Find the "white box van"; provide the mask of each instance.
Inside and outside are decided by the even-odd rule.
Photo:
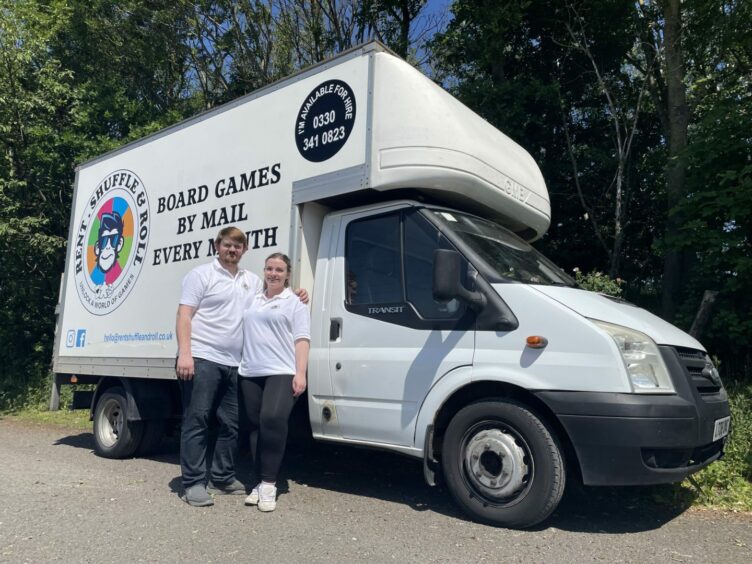
[[[383,46],[371,42],[258,91],[81,165],[77,171],[67,259],[61,293],[54,360],[53,407],[64,382],[97,383],[96,391],[75,396],[91,406],[97,453],[121,458],[149,450],[160,442],[165,423],[181,417],[174,369],[176,350],[174,323],[182,276],[214,256],[213,240],[221,227],[236,224],[248,234],[250,247],[243,266],[260,274],[265,257],[276,251],[288,252],[294,261],[295,284],[312,293],[312,335],[307,406],[315,439],[387,449],[423,459],[426,478],[432,485],[440,473],[458,504],[476,520],[522,528],[543,521],[560,502],[568,470],[590,485],[654,484],[678,481],[721,457],[729,427],[729,406],[718,373],[701,344],[682,331],[630,303],[583,290],[527,243],[544,234],[550,222],[549,198],[540,170],[527,152]]]

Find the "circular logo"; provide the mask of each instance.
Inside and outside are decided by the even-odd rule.
[[[138,176],[130,170],[118,170],[106,176],[98,185],[89,198],[75,237],[74,262],[76,286],[80,300],[87,310],[96,315],[104,315],[113,311],[123,303],[135,285],[146,256],[149,233],[149,207],[146,189]]]
[[[316,87],[307,97],[298,114],[295,129],[295,135],[297,147],[301,155],[306,159],[313,162],[321,162],[334,156],[344,145],[352,130],[356,113],[356,103],[352,90],[345,82],[338,80],[329,80]]]

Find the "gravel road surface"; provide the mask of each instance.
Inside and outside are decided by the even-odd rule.
[[[92,433],[0,419],[0,562],[358,562],[735,562],[752,562],[752,517],[748,515],[668,509],[627,488],[571,488],[550,520],[531,531],[513,531],[466,521],[443,488],[429,488],[423,481],[420,463],[388,453],[319,445],[305,453],[291,448],[287,456],[277,511],[267,514],[243,505],[243,496],[219,496],[213,508],[191,508],[181,501],[176,441],[168,442],[162,454],[145,459],[109,460],[94,456]],[[247,480],[247,455],[239,464],[239,477]]]

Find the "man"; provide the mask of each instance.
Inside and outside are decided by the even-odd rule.
[[[211,506],[214,502],[210,494],[245,494],[245,486],[235,478],[234,457],[238,432],[238,390],[237,373],[243,344],[242,323],[243,312],[262,286],[260,278],[249,271],[239,268],[239,263],[247,248],[246,235],[236,227],[226,227],[220,231],[215,241],[216,257],[213,262],[196,267],[185,276],[177,316],[178,355],[175,372],[181,382],[183,405],[183,416],[180,453],[184,501],[193,506]],[[206,458],[210,420],[214,414],[219,422],[219,431],[210,468],[210,486],[206,488]],[[307,303],[307,292],[300,290],[298,295]]]

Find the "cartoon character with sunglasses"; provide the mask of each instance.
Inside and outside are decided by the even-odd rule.
[[[111,285],[117,280],[121,273],[121,267],[118,262],[118,257],[124,246],[123,227],[123,221],[121,215],[115,211],[101,214],[97,241],[94,247],[94,252],[97,258],[97,264],[90,276],[93,283],[97,285]]]

